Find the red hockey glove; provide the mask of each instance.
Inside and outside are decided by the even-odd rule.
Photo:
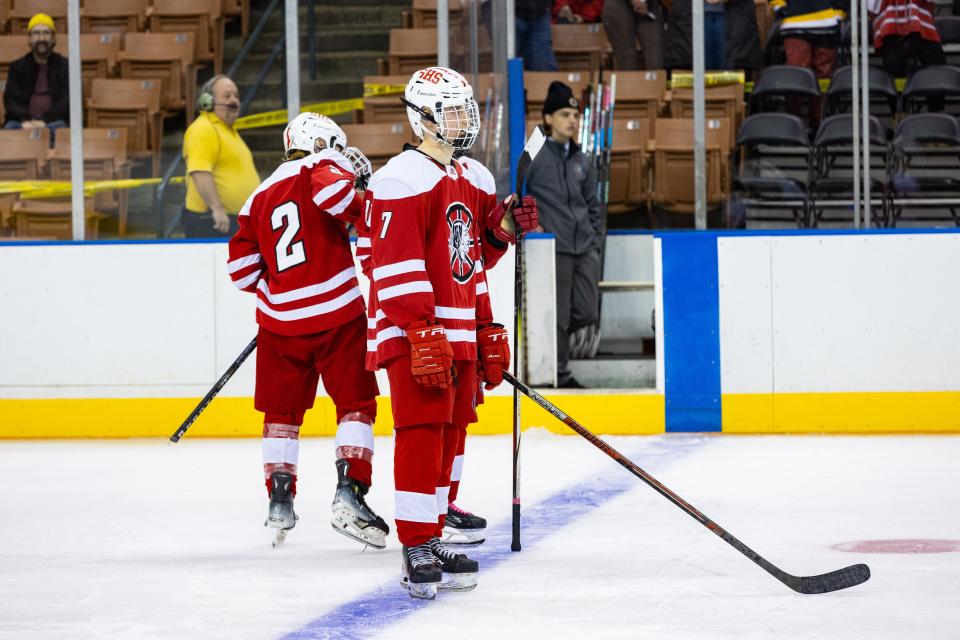
[[[450,344],[446,337],[443,326],[435,322],[420,321],[409,326],[406,331],[411,347],[412,375],[418,383],[430,387],[446,388],[453,382],[453,352]]]
[[[484,381],[486,390],[493,389],[503,381],[503,371],[509,368],[510,362],[509,336],[502,324],[494,324],[477,331],[478,356],[480,360],[481,377]]]
[[[510,212],[511,206],[516,199],[516,195],[510,194],[488,215],[488,227],[498,241],[505,243],[515,243],[516,235],[515,230],[517,226],[525,233],[535,230],[539,224],[539,218],[536,200],[531,196],[524,197],[520,203],[513,207],[511,213],[514,223],[512,232],[503,228],[502,222],[505,216]]]

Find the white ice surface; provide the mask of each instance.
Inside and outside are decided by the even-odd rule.
[[[526,510],[559,490],[607,478],[630,483],[625,492],[584,512],[481,574],[480,586],[472,593],[446,595],[404,617],[389,610],[402,600],[387,598],[377,623],[353,620],[337,637],[420,638],[824,638],[960,638],[960,553],[894,555],[844,553],[830,546],[856,540],[915,538],[960,539],[960,437],[617,437],[609,441],[760,554],[790,573],[811,575],[866,561],[874,574],[868,583],[846,591],[816,596],[796,595],[583,440],[534,430],[525,434],[522,493]],[[377,588],[393,595],[401,558],[393,533],[384,552],[366,551],[333,531],[327,523],[335,479],[332,439],[305,439],[301,445],[301,477],[296,507],[301,519],[282,550],[270,549],[258,442],[251,440],[193,440],[188,436],[178,446],[152,441],[0,442],[0,463],[5,481],[0,508],[0,639],[66,638],[278,638]],[[510,438],[473,436],[469,441],[460,504],[501,525],[510,518]],[[392,440],[378,437],[371,505],[392,524]]]

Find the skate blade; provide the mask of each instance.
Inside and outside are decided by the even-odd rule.
[[[334,530],[349,538],[368,546],[381,550],[386,547],[385,540],[385,534],[374,527],[369,527],[365,529],[360,529],[353,524],[349,516],[349,512],[343,511],[335,511],[331,520],[331,525]]]
[[[462,592],[472,591],[478,586],[478,573],[459,573],[453,574],[444,572],[442,581],[437,587],[439,591]]]
[[[401,579],[401,584],[409,593],[413,598],[431,600],[436,598],[439,583],[411,583],[406,576]]]
[[[274,529],[273,533],[272,546],[274,548],[278,548],[285,542],[289,529]]]
[[[441,541],[446,544],[455,545],[477,545],[482,544],[485,540],[485,529],[470,529],[472,530],[459,529],[444,526],[443,531],[443,535]]]

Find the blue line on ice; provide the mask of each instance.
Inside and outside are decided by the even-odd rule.
[[[398,577],[371,590],[283,636],[281,640],[351,640],[371,637],[422,608],[431,606],[431,601],[412,599],[400,585]],[[577,484],[565,487],[538,503],[524,505],[522,517],[522,542],[524,551],[533,548],[540,541],[556,533],[562,528],[629,490],[644,484],[612,461],[605,471]],[[708,439],[701,436],[668,436],[656,438],[628,456],[642,468],[654,475],[701,446]],[[469,555],[481,563],[481,575],[514,556],[510,550],[511,522],[507,520],[488,528],[485,544],[469,550]]]

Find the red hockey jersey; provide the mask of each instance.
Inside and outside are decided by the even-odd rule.
[[[251,195],[239,213],[239,230],[230,241],[228,270],[235,285],[242,290],[257,293],[257,322],[269,331],[283,335],[302,335],[320,332],[340,325],[365,312],[345,223],[358,220],[363,209],[354,189],[354,175],[349,161],[336,151],[325,150],[305,158],[283,163]]]
[[[476,360],[476,329],[479,322],[489,322],[491,315],[487,284],[484,274],[485,262],[495,263],[507,248],[483,241],[486,217],[496,204],[495,185],[492,176],[480,163],[455,161],[446,168],[419,151],[407,149],[372,176],[366,195],[365,217],[357,244],[358,258],[371,279],[368,316],[368,368],[376,369],[395,356],[410,353],[404,329],[417,320],[435,320],[442,323],[457,360]]]

